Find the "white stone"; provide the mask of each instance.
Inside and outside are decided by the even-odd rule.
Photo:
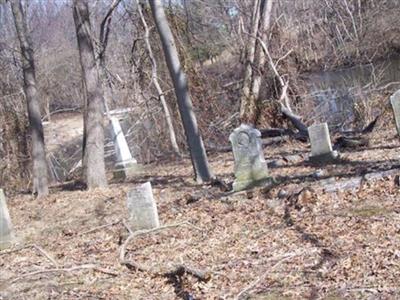
[[[320,124],[316,124],[309,127],[308,130],[309,135],[311,144],[311,148],[312,156],[316,156],[320,155],[327,154],[333,151],[332,147],[329,133],[329,129],[327,123],[324,123]]]
[[[6,198],[2,189],[0,189],[0,249],[6,248],[10,245],[14,238],[13,230],[11,220],[7,206],[6,199]]]
[[[233,184],[233,188],[236,192],[253,186],[258,184],[265,183],[265,181],[271,180],[268,170],[266,161],[265,161],[262,148],[261,133],[256,129],[248,125],[242,124],[240,127],[236,128],[229,138],[232,145],[232,148],[235,161],[235,181]]]
[[[114,176],[117,177],[124,177],[124,178],[132,176],[138,168],[137,162],[132,156],[128,145],[120,124],[119,120],[115,117],[110,117],[111,125],[111,133],[114,144],[116,159],[115,169]]]
[[[136,187],[129,192],[127,198],[127,204],[129,215],[129,223],[132,230],[151,229],[156,228],[160,226],[159,221],[158,213],[156,203],[153,197],[152,187],[149,181],[145,183]]]
[[[399,90],[393,94],[390,98],[390,100],[392,108],[394,115],[395,122],[397,131],[400,136],[400,90]]]

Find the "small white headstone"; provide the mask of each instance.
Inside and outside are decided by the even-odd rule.
[[[400,135],[400,90],[399,90],[393,94],[390,98],[390,100],[392,108],[394,115],[395,122],[396,124],[396,128],[399,135]]]
[[[11,220],[7,206],[6,199],[6,198],[2,189],[0,189],[0,249],[3,249],[9,247],[14,238],[12,225]]]
[[[321,124],[316,124],[309,127],[308,131],[311,144],[311,153],[310,160],[317,162],[325,162],[331,160],[337,159],[337,152],[333,151],[329,133],[328,123],[323,123]]]
[[[129,223],[133,231],[134,230],[149,229],[156,228],[160,226],[157,208],[153,195],[152,188],[150,182],[147,182],[135,188],[128,193],[127,202],[128,209],[129,213]]]
[[[236,128],[229,138],[231,143],[235,161],[235,181],[233,184],[233,188],[236,192],[253,186],[259,184],[264,183],[272,179],[269,174],[266,161],[265,161],[262,148],[261,133],[256,129],[248,125],[242,124],[240,127]]]
[[[114,143],[114,145],[116,156],[116,161],[114,173],[114,177],[119,178],[125,178],[133,176],[139,169],[137,162],[132,156],[128,145],[120,124],[119,120],[115,117],[110,117],[111,125],[111,132]]]

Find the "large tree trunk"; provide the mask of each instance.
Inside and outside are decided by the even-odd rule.
[[[34,62],[32,43],[28,34],[28,29],[26,21],[26,16],[23,10],[20,0],[12,0],[10,1],[14,19],[16,30],[20,44],[24,83],[24,90],[27,102],[31,136],[32,136],[32,149],[33,171],[33,190],[41,197],[48,195],[48,168],[47,164],[42,123],[41,118],[40,107],[36,85],[35,67]]]
[[[84,179],[89,189],[99,187],[103,187],[107,186],[104,157],[104,120],[103,122],[104,104],[102,90],[96,63],[93,46],[91,38],[91,26],[89,16],[88,0],[73,0],[73,15],[75,24],[82,72],[86,98],[84,117],[84,146],[83,161]]]
[[[181,67],[174,39],[163,8],[161,0],[150,0],[150,5],[157,29],[159,33],[166,61],[173,83],[180,113],[185,131],[191,156],[193,166],[195,173],[196,180],[199,182],[211,181],[212,175],[208,163],[207,157],[201,136],[198,128],[189,93],[187,79]]]

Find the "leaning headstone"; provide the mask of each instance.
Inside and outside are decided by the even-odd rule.
[[[135,188],[128,193],[127,202],[128,209],[129,213],[129,224],[132,230],[151,229],[156,228],[160,226],[157,208],[153,195],[152,188],[150,182],[147,182]]]
[[[329,129],[327,123],[323,123],[321,124],[317,124],[313,125],[308,128],[308,132],[311,144],[311,152],[310,161],[314,163],[327,163],[332,162],[338,159],[338,155],[337,151],[333,151],[332,147],[329,133]]]
[[[10,246],[14,238],[12,224],[11,225],[11,220],[7,206],[6,199],[4,193],[2,189],[0,189],[0,250],[6,248]]]
[[[139,172],[140,168],[136,161],[131,154],[130,150],[123,132],[119,120],[115,117],[110,117],[111,125],[111,132],[114,144],[116,158],[116,162],[114,170],[114,178],[121,178],[125,179],[133,176]]]
[[[236,128],[229,138],[231,143],[235,162],[235,180],[233,184],[233,190],[238,191],[253,187],[257,185],[264,184],[268,182],[272,182],[272,178],[269,174],[267,164],[264,158],[262,149],[261,134],[258,130],[248,125],[242,124],[240,127]]]
[[[398,134],[400,135],[400,90],[399,90],[393,94],[390,98],[390,100],[392,108],[394,115],[394,117]]]

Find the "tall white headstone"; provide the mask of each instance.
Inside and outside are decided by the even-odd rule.
[[[151,229],[156,228],[160,226],[157,208],[153,195],[151,184],[149,181],[145,183],[136,187],[129,192],[127,199],[127,203],[129,215],[129,224],[132,230]]]
[[[390,98],[390,100],[392,108],[394,115],[395,122],[397,131],[400,136],[400,90],[399,90],[393,94]]]
[[[261,139],[261,133],[256,129],[248,125],[242,124],[240,127],[236,128],[229,138],[231,143],[235,162],[235,180],[233,184],[233,190],[238,191],[271,181],[272,179],[268,171],[267,164],[264,158]]]
[[[310,160],[313,162],[321,163],[333,161],[338,158],[338,153],[335,151],[333,151],[329,133],[328,123],[323,123],[321,124],[316,124],[309,127],[308,131],[311,144],[311,153]]]
[[[13,230],[11,220],[8,209],[3,189],[0,189],[0,250],[6,248],[10,246],[14,238]]]
[[[116,162],[114,172],[114,177],[119,178],[126,178],[135,175],[139,169],[137,162],[132,156],[128,145],[120,124],[119,120],[115,117],[111,117],[110,121],[111,121],[111,132],[114,144],[116,158]]]

